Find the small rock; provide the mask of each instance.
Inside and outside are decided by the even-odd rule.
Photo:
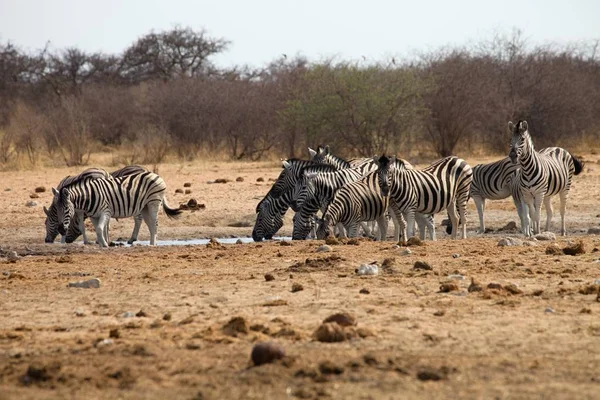
[[[417,374],[417,378],[422,381],[438,381],[446,379],[448,374],[448,367],[443,367],[439,369],[440,370],[436,369],[428,368],[420,370]]]
[[[241,239],[237,239],[236,242],[236,244],[240,245],[238,244],[243,244],[243,241]]]
[[[580,310],[580,313],[585,314],[591,314],[592,312],[592,310],[588,308],[585,307]]]
[[[79,308],[75,310],[75,315],[79,317],[81,317],[85,316],[85,313],[83,309]]]
[[[423,246],[424,244],[424,243],[420,238],[416,236],[413,236],[409,238],[406,243],[407,246]]]
[[[536,240],[547,241],[553,240],[552,241],[556,240],[556,236],[554,233],[550,232],[542,232],[544,233],[540,233],[534,236]]]
[[[515,231],[518,229],[517,225],[515,221],[510,221],[503,227],[498,230],[501,231]]]
[[[224,333],[230,336],[236,337],[240,334],[247,334],[249,331],[249,326],[245,318],[241,317],[234,317],[228,321],[222,328]]]
[[[576,243],[563,248],[563,253],[566,255],[571,255],[573,256],[586,253],[585,252],[584,242],[581,239],[580,241]]]
[[[35,194],[36,193],[42,193],[46,191],[46,188],[43,186],[39,186],[34,189]]]
[[[294,282],[292,285],[291,292],[293,293],[298,292],[304,290],[304,289],[303,285],[297,282]]]
[[[120,332],[118,328],[113,328],[115,329],[110,329],[109,333],[109,337],[112,338],[116,338],[116,339],[120,338]]]
[[[29,207],[33,207],[37,206],[37,202],[36,202],[32,200],[25,202],[25,206]]]
[[[93,278],[88,280],[75,282],[70,282],[67,287],[84,288],[99,288],[101,283],[100,279],[96,278]]]
[[[275,279],[274,275],[273,275],[269,273],[268,273],[264,275],[265,281],[269,282],[275,280]]]
[[[357,275],[361,276],[364,275],[377,275],[379,274],[379,270],[377,265],[373,264],[363,264],[355,271]]]
[[[323,324],[328,323],[335,323],[343,327],[352,326],[357,325],[357,321],[354,316],[346,312],[341,312],[343,313],[338,313],[330,315],[330,316],[323,320]]]
[[[332,362],[328,360],[324,361],[319,364],[319,371],[324,375],[339,375],[343,373],[344,371],[344,367],[337,365]]]
[[[281,240],[279,243],[280,246],[292,246],[292,242],[288,240]]]
[[[479,292],[483,290],[483,289],[480,283],[478,282],[473,278],[472,277],[470,286],[468,288],[468,292]]]
[[[331,252],[332,250],[332,248],[328,245],[320,245],[316,250],[316,252]]]
[[[184,194],[191,194],[192,193],[191,189],[185,189]]]
[[[544,311],[546,313],[555,313],[555,310],[554,309],[550,307],[546,307]]]
[[[9,251],[6,256],[9,263],[16,263],[21,257],[15,252],[17,251]]]
[[[587,233],[591,235],[600,235],[600,228],[594,227],[592,227],[588,229]]]
[[[139,318],[145,317],[149,316],[142,310],[139,311],[134,315]]]
[[[264,178],[260,177],[256,179],[256,182],[264,182]]]
[[[370,294],[370,292],[367,288],[363,288],[358,292],[361,294]]]
[[[340,241],[334,236],[330,236],[325,239],[325,244],[328,245],[339,245],[340,243]]]
[[[184,190],[180,188],[179,188],[175,190],[175,193],[178,194],[180,193],[181,194],[185,193],[184,192]]]
[[[162,318],[165,321],[169,321],[173,318],[172,317],[171,313],[168,312],[164,314]]]
[[[424,261],[416,261],[413,266],[413,269],[418,270],[431,270],[433,269],[431,265]]]
[[[456,283],[452,282],[445,282],[447,283],[442,283],[440,286],[440,290],[438,290],[442,293],[446,293],[459,290],[458,286]]]
[[[313,334],[313,336],[317,341],[322,342],[328,343],[341,342],[350,339],[357,334],[353,331],[346,331],[343,326],[336,323],[322,323]]]
[[[410,248],[405,248],[407,249],[404,249],[401,253],[402,256],[406,256],[412,254],[412,252]]]
[[[456,258],[455,259],[460,257],[460,255],[461,254],[456,253],[452,254],[452,258]]]
[[[449,274],[447,278],[453,280],[463,280],[466,278],[462,275],[458,274],[451,274],[450,276]]]
[[[217,178],[219,179],[215,179],[214,183],[219,184],[225,184],[229,182],[230,182],[230,180],[225,178]]]
[[[401,248],[401,246],[397,244],[393,245],[392,245],[391,249],[393,250],[397,250]]]
[[[185,187],[183,188],[188,188],[192,186],[192,183],[190,182],[185,182],[183,186]]]
[[[236,182],[244,182],[244,178],[242,177],[237,177],[236,180]]]
[[[251,354],[251,359],[254,365],[257,366],[269,363],[271,363],[276,360],[281,359],[285,356],[285,352],[282,346],[272,342],[263,342],[261,343],[257,343],[253,348]]]
[[[41,197],[36,193],[32,193],[28,196],[32,199],[35,199]]]
[[[128,311],[122,314],[123,319],[124,318],[132,318],[136,316],[136,313],[135,313],[131,311]]]
[[[545,253],[548,255],[562,255],[563,253],[562,249],[555,243],[553,243],[546,248]]]
[[[504,288],[506,291],[514,295],[521,294],[524,292],[516,286],[517,285],[510,283],[512,284],[505,285]]]
[[[510,237],[507,237],[502,239],[498,242],[498,246],[519,246],[523,245],[523,241],[519,239]]]
[[[113,339],[112,339],[109,338],[98,341],[95,346],[99,348],[109,346],[113,344],[115,344],[114,343]]]
[[[437,316],[443,316],[445,315],[445,311],[443,310],[439,310],[433,313],[435,314],[432,315]]]
[[[489,283],[487,286],[488,289],[493,289],[502,290],[503,288],[501,284],[492,282],[493,283]]]

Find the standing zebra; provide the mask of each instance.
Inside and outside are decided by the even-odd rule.
[[[532,139],[528,131],[528,125],[526,121],[520,120],[516,125],[509,121],[508,126],[511,136],[509,156],[512,162],[520,166],[518,185],[523,209],[522,228],[523,232],[527,237],[540,232],[540,223],[541,203],[545,204],[548,216],[546,226],[546,230],[550,229],[552,214],[552,209],[550,201],[551,196],[559,195],[560,201],[561,223],[561,235],[566,235],[565,218],[567,200],[573,174],[578,175],[583,169],[584,163],[562,148],[555,147],[546,149],[541,153],[535,151]],[[530,219],[534,220],[532,225]]]
[[[459,223],[459,212],[462,223],[462,239],[466,238],[466,206],[469,195],[469,189],[472,179],[472,171],[470,166],[462,159],[452,156],[436,161],[425,170],[414,170],[405,168],[401,161],[396,161],[395,156],[389,157],[384,155],[379,158],[378,180],[383,196],[389,196],[395,203],[394,210],[401,226],[403,239],[407,237],[406,225],[408,224],[408,237],[413,236],[415,213],[434,214],[446,209],[452,223],[452,238],[456,239]],[[406,222],[402,215],[405,211],[407,215]]]
[[[472,169],[473,173],[473,179],[470,188],[470,196],[473,200],[476,206],[478,212],[480,225],[479,233],[485,233],[485,227],[484,216],[486,199],[493,200],[502,200],[512,195],[515,181],[516,173],[519,167],[511,161],[509,157],[491,163],[475,165]]]
[[[334,166],[338,169],[343,169],[361,167],[365,167],[369,168],[369,165],[374,163],[373,158],[359,158],[348,160],[343,159],[330,153],[330,149],[328,145],[326,146],[319,145],[316,151],[310,148],[308,148],[311,161]],[[364,171],[367,173],[370,171]],[[373,169],[370,169],[371,172]]]
[[[111,177],[96,179],[78,179],[58,191],[53,188],[57,210],[60,234],[65,234],[76,211],[81,211],[92,220],[101,247],[108,247],[108,242],[105,227],[111,217],[122,218],[141,214],[150,231],[150,244],[154,245],[156,241],[157,222],[158,210],[161,204],[166,214],[171,218],[177,217],[182,211],[175,209],[171,209],[165,200],[166,185],[161,177],[149,171],[143,173],[130,175],[118,180]]]

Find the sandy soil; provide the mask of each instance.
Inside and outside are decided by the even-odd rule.
[[[567,212],[569,236],[554,241],[560,249],[581,240],[585,253],[577,256],[545,254],[550,241],[511,247],[497,247],[499,239],[519,233],[496,232],[482,236],[475,235],[476,211],[470,203],[471,224],[467,241],[450,241],[439,228],[438,241],[412,247],[408,256],[392,244],[362,240],[354,244],[333,244],[331,252],[316,253],[323,241],[254,243],[241,245],[138,247],[100,249],[95,246],[44,244],[44,215],[40,206],[51,203],[50,187],[76,168],[0,173],[0,204],[5,217],[0,220],[0,257],[13,250],[21,256],[15,263],[0,259],[0,399],[55,398],[180,398],[184,399],[287,398],[598,398],[600,391],[600,303],[597,298],[600,261],[600,236],[586,234],[588,227],[600,227],[600,166],[590,154],[585,172],[574,180]],[[160,214],[159,239],[250,236],[256,205],[280,170],[273,163],[195,163],[191,165],[161,165],[159,171],[169,186],[168,201],[174,205],[195,197],[207,210],[188,214],[174,222]],[[329,324],[343,341],[328,343],[317,340],[314,333],[326,317],[338,312],[349,312],[358,324],[345,328]],[[254,367],[249,358],[254,343],[273,340],[284,348],[286,357],[271,364]],[[510,201],[488,203],[488,227],[496,230],[517,217]],[[111,221],[111,238],[129,237],[133,220]],[[69,282],[99,277],[102,285],[97,290],[66,287]],[[378,262],[379,276],[357,276],[354,269],[366,262]],[[25,206],[36,186],[46,186],[33,207]],[[413,269],[416,260],[430,263],[431,270]],[[173,193],[190,181],[192,194]],[[291,234],[291,215],[287,216],[282,235]],[[224,184],[207,184],[218,177],[233,180]],[[473,278],[482,291],[468,291]],[[148,239],[145,225],[139,239]],[[291,291],[294,284],[302,285],[303,290]]]

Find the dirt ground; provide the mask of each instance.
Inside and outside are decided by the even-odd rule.
[[[330,252],[315,252],[324,241],[249,243],[251,244],[112,248],[100,249],[96,246],[44,244],[44,216],[41,206],[51,203],[51,187],[66,175],[78,173],[81,169],[56,169],[0,173],[0,204],[4,217],[0,221],[0,354],[0,399],[80,398],[233,399],[335,398],[352,399],[440,398],[530,399],[535,398],[599,398],[600,392],[600,304],[597,293],[600,286],[600,236],[587,234],[588,228],[600,226],[600,157],[588,154],[584,174],[575,177],[567,209],[568,237],[507,247],[497,246],[499,240],[508,236],[524,239],[516,232],[497,231],[508,222],[518,220],[510,200],[488,203],[487,226],[495,232],[476,236],[477,214],[471,202],[468,240],[451,242],[439,227],[438,241],[410,247],[411,254],[389,242],[332,243]],[[159,239],[250,236],[257,202],[262,198],[281,169],[274,163],[204,163],[161,165],[158,172],[167,181],[169,204],[176,205],[192,197],[206,205],[205,211],[187,212],[177,221],[159,215]],[[272,363],[254,367],[249,358],[254,344],[271,340],[284,348],[285,357]],[[111,221],[111,239],[129,237],[133,220]],[[321,324],[325,318],[340,311],[351,314],[351,325]],[[378,263],[378,276],[358,276],[355,271],[362,263]],[[101,287],[88,289],[68,287],[69,282],[99,278]],[[582,241],[584,254],[564,255],[559,249]],[[291,211],[280,234],[291,234]],[[29,197],[39,185],[48,189],[35,199]],[[416,261],[425,261],[432,269],[414,269]],[[174,194],[189,181],[191,193]],[[9,251],[16,251],[20,259],[9,263]],[[140,240],[148,240],[147,227],[142,227]],[[207,183],[219,178],[232,180],[225,184]],[[559,217],[555,215],[553,229],[557,233]],[[485,160],[468,160],[472,165]]]

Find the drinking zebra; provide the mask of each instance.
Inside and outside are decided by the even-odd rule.
[[[462,238],[466,238],[466,205],[469,195],[469,189],[472,179],[472,171],[470,166],[462,159],[452,156],[436,161],[425,170],[407,169],[401,160],[397,161],[395,156],[390,157],[383,155],[378,159],[378,182],[383,195],[388,196],[395,202],[394,210],[401,226],[402,238],[413,236],[415,213],[434,214],[446,209],[452,223],[452,238],[456,239],[459,223],[459,215],[462,222]],[[407,213],[406,221],[401,213]],[[408,224],[408,233],[406,228]]]
[[[520,166],[518,185],[523,210],[522,227],[523,232],[527,237],[540,232],[540,223],[541,203],[545,204],[547,212],[546,230],[550,229],[552,214],[551,197],[558,194],[560,199],[561,227],[561,235],[566,235],[565,218],[567,200],[573,174],[577,175],[582,172],[584,163],[564,149],[557,147],[545,149],[543,153],[535,151],[532,139],[528,130],[528,125],[526,121],[521,120],[515,124],[509,121],[508,126],[511,136],[509,155],[512,162]]]
[[[96,179],[83,178],[77,179],[65,186],[59,191],[53,189],[57,211],[60,233],[65,234],[76,211],[83,212],[85,216],[89,216],[95,228],[100,247],[108,247],[108,240],[105,229],[110,218],[124,218],[141,214],[150,232],[150,244],[154,245],[156,241],[158,210],[161,204],[168,217],[175,218],[182,212],[177,209],[171,209],[168,205],[165,198],[166,185],[161,177],[149,171],[143,173],[131,175],[117,179],[111,177]]]
[[[348,183],[335,192],[332,200],[327,207],[322,219],[318,222],[317,235],[317,239],[324,239],[328,237],[332,234],[332,227],[341,222],[346,228],[350,237],[356,237],[358,233],[359,223],[365,221],[376,221],[379,228],[379,240],[386,240],[387,224],[386,215],[389,205],[389,196],[383,196],[377,181],[377,172],[375,171],[357,181]]]

